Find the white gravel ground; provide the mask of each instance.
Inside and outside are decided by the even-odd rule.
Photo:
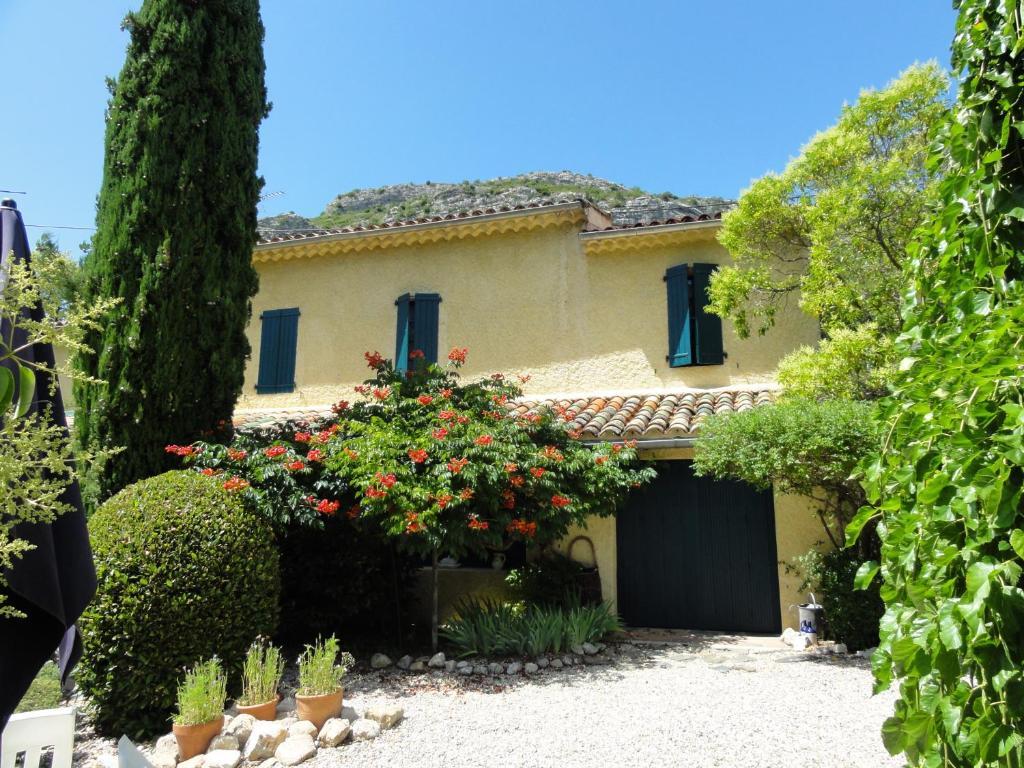
[[[892,694],[871,695],[871,676],[867,661],[848,657],[815,657],[794,652],[702,651],[670,647],[649,652],[644,659],[620,659],[614,666],[578,668],[546,673],[532,679],[512,678],[452,682],[452,677],[366,675],[350,681],[345,700],[358,711],[376,701],[401,701],[406,720],[374,741],[346,745],[338,750],[323,750],[312,765],[321,768],[338,766],[430,768],[434,766],[573,767],[737,766],[763,768],[815,765],[830,768],[900,766],[903,761],[888,756],[880,741],[879,728],[892,709]]]

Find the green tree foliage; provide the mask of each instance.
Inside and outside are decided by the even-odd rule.
[[[60,500],[63,492],[78,476],[67,431],[50,420],[47,413],[30,410],[39,387],[56,385],[56,371],[37,363],[27,362],[22,354],[26,348],[41,343],[76,351],[83,349],[83,335],[98,327],[98,319],[112,307],[112,301],[102,302],[90,308],[65,304],[59,296],[60,264],[44,260],[30,267],[14,262],[0,276],[0,322],[6,322],[12,333],[0,340],[0,379],[0,488],[5,489],[0,495],[0,616],[17,615],[6,603],[3,574],[32,546],[14,534],[19,523],[49,522],[71,509]],[[31,309],[38,306],[43,308],[42,319],[32,319]],[[96,457],[79,456],[82,465],[86,466]]]
[[[133,481],[165,470],[164,444],[172,439],[189,440],[213,433],[231,414],[243,381],[244,364],[249,351],[245,330],[258,280],[250,259],[256,236],[256,206],[262,182],[256,175],[259,124],[268,111],[264,82],[263,29],[257,0],[145,0],[140,10],[125,17],[131,43],[108,108],[103,185],[99,195],[96,236],[85,262],[87,297],[121,297],[123,301],[88,340],[97,353],[82,355],[79,366],[108,385],[76,391],[78,438],[83,445],[126,448],[107,463],[97,485],[104,497]]]
[[[882,642],[872,661],[879,690],[897,684],[900,695],[893,715],[883,726],[883,740],[892,753],[904,752],[911,764],[926,766],[1024,766],[1024,591],[1021,584],[1024,555],[1024,387],[1021,382],[1021,349],[1024,342],[1024,108],[1022,85],[1024,38],[1020,6],[1003,0],[961,0],[952,53],[960,85],[953,117],[937,137],[932,166],[944,168],[939,202],[911,245],[913,272],[899,353],[903,356],[892,399],[885,403],[885,440],[880,454],[865,467],[865,482],[874,506],[856,519],[849,534],[876,518],[882,541],[881,571],[886,612],[881,623]],[[862,582],[874,577],[877,565],[863,567]]]
[[[84,293],[84,274],[79,263],[72,259],[69,254],[60,250],[58,245],[49,233],[44,233],[37,241],[31,257],[34,268],[48,275],[45,289],[48,295],[43,297],[44,302],[60,312],[59,317],[70,306],[80,304]]]
[[[898,332],[901,282],[906,245],[934,195],[936,171],[926,165],[928,135],[948,111],[943,98],[949,84],[936,64],[913,66],[882,90],[862,92],[857,102],[844,108],[836,124],[813,138],[781,173],[764,176],[743,193],[736,209],[726,215],[720,239],[736,262],[716,272],[710,290],[712,311],[732,320],[740,336],[770,330],[781,305],[798,298],[801,309],[819,321],[826,337],[844,329],[884,340]],[[878,365],[877,359],[857,357],[862,364]]]

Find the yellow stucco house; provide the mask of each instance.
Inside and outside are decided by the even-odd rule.
[[[778,331],[767,337],[740,339],[728,323],[704,312],[708,277],[730,257],[716,241],[720,218],[706,216],[616,228],[606,213],[584,201],[471,212],[385,225],[279,236],[260,241],[253,256],[261,280],[248,333],[253,353],[235,420],[249,425],[324,413],[338,400],[355,398],[354,387],[367,377],[363,352],[376,349],[402,363],[411,348],[420,348],[433,358],[455,346],[470,348],[466,377],[502,372],[530,374],[521,410],[559,402],[573,409],[583,440],[638,441],[642,456],[657,461],[658,480],[631,498],[616,519],[594,520],[585,533],[593,541],[604,597],[613,600],[629,625],[774,633],[796,621],[790,606],[803,600],[780,563],[806,551],[820,538],[817,519],[799,499],[693,476],[689,460],[700,421],[706,414],[749,409],[772,400],[778,359],[797,346],[817,342],[817,326],[793,306],[778,318]],[[589,559],[589,547],[577,547],[573,555]]]

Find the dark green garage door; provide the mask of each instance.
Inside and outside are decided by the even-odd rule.
[[[772,633],[780,630],[780,616],[774,518],[772,495],[741,483],[718,481],[695,476],[689,461],[658,461],[658,477],[651,485],[636,493],[617,518],[618,607],[627,625],[636,626]]]

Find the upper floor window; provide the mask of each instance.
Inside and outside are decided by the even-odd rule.
[[[438,355],[438,320],[440,295],[431,293],[402,294],[396,301],[397,311],[397,321],[395,367],[399,372],[411,369],[410,353],[416,350],[420,351],[427,363],[436,363]]]
[[[263,393],[293,392],[295,385],[294,379],[299,308],[288,308],[263,311],[260,316],[261,328],[260,354],[256,392]]]
[[[707,290],[716,265],[698,263],[691,266],[684,264],[669,268],[664,277],[667,288],[669,349],[667,357],[670,367],[723,364],[724,356],[721,318],[706,311],[708,297]]]

